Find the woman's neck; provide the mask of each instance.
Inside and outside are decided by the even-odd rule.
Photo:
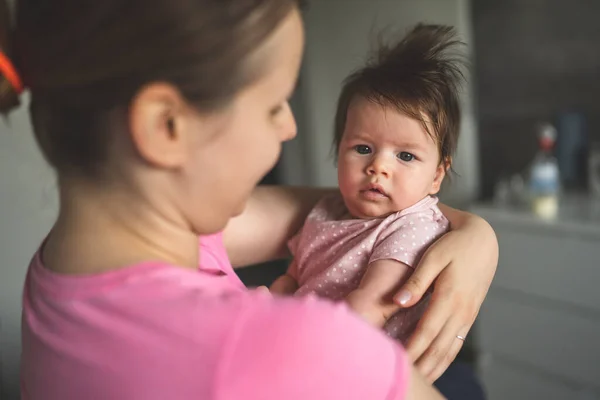
[[[176,218],[176,214],[170,211],[168,206],[128,191],[86,186],[79,184],[62,184],[60,192],[61,205],[58,219],[44,247],[42,257],[46,267],[58,273],[75,274],[84,274],[99,273],[148,261],[160,261],[190,268],[198,268],[199,249],[198,236]]]

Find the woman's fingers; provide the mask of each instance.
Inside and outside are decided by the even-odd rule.
[[[420,359],[423,354],[429,349],[432,343],[437,337],[448,320],[452,312],[452,305],[448,300],[444,294],[434,292],[430,302],[408,343],[407,350],[409,355],[414,362]]]
[[[449,350],[444,358],[426,377],[427,381],[432,383],[436,381],[446,370],[456,357],[464,344],[464,341],[456,337],[452,343]],[[466,335],[456,335],[461,337],[466,338]]]
[[[467,329],[463,328],[462,321],[458,318],[450,318],[436,338],[434,339],[429,347],[417,361],[415,365],[424,376],[431,382],[438,378],[440,374],[444,372],[455,358],[463,343],[457,336],[465,337]]]

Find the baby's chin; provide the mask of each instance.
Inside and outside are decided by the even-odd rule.
[[[383,218],[397,211],[385,206],[373,204],[368,204],[364,205],[353,205],[347,208],[352,216],[357,219],[372,219]]]

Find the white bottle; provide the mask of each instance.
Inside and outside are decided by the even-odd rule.
[[[540,129],[539,138],[539,149],[532,163],[530,174],[529,185],[532,209],[535,214],[544,219],[553,219],[557,216],[559,204],[560,177],[557,159],[553,156],[553,150],[557,135],[556,130],[551,124],[545,124]]]

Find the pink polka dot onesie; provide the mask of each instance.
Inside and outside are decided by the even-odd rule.
[[[340,194],[323,198],[309,214],[301,231],[289,241],[289,247],[295,259],[297,269],[295,278],[300,286],[295,295],[306,295],[311,293],[337,301],[342,300],[352,291],[357,288],[369,264],[378,260],[389,259],[398,261],[414,268],[427,248],[448,230],[449,223],[437,206],[438,199],[430,195],[407,209],[380,218],[366,219],[351,219]],[[399,312],[390,319],[384,328],[389,335],[403,342],[412,334],[428,302],[428,295],[422,301],[410,308]]]

